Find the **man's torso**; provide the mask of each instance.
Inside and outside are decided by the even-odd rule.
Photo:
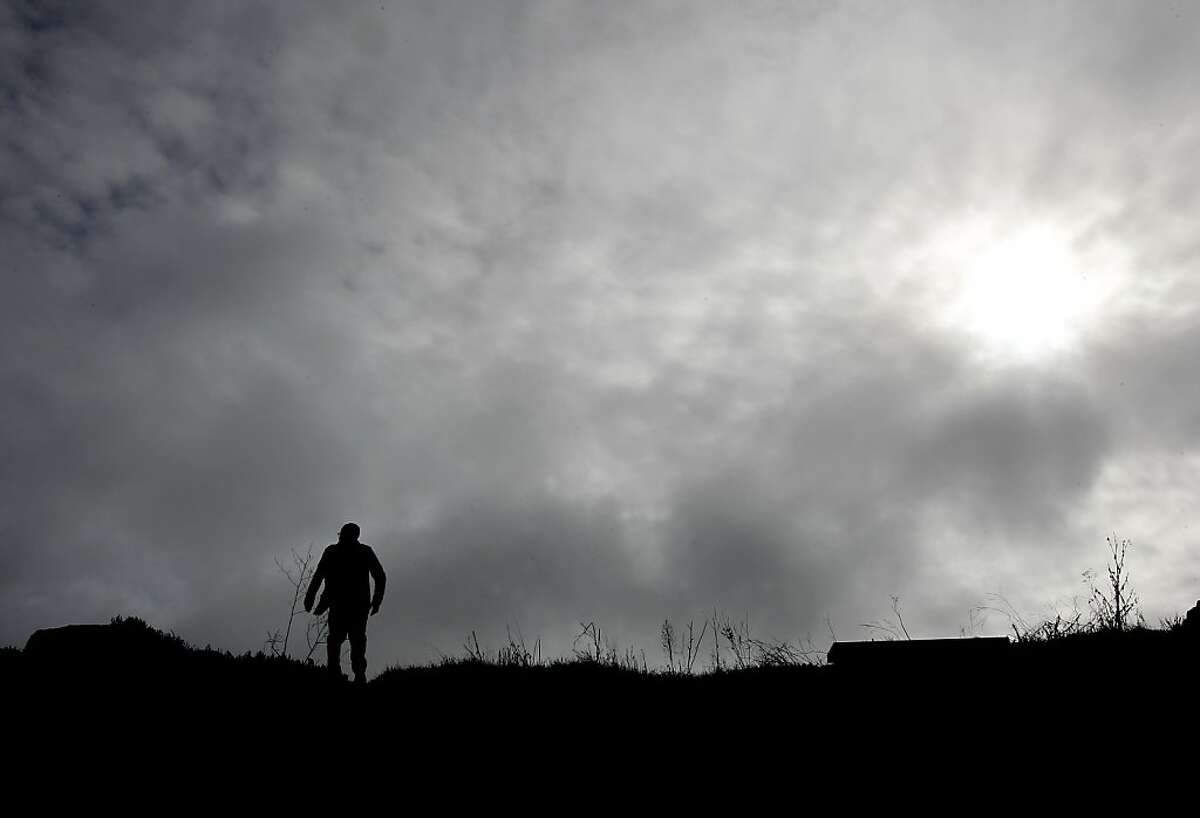
[[[331,608],[347,612],[368,609],[371,603],[370,572],[374,559],[372,550],[364,543],[337,543],[326,547],[321,560],[324,565],[326,587],[322,599]]]

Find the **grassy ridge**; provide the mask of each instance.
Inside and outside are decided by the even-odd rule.
[[[965,697],[989,702],[1036,700],[1036,695],[1073,696],[1080,702],[1114,694],[1171,689],[1196,678],[1200,642],[1181,625],[1165,628],[1094,629],[1056,636],[1032,637],[1014,641],[1002,662],[980,666],[896,667],[858,673],[814,662],[776,663],[691,673],[684,670],[649,669],[614,655],[577,655],[567,659],[537,660],[500,651],[491,655],[478,652],[424,666],[388,668],[361,689],[331,677],[319,666],[262,653],[237,655],[207,647],[198,649],[137,619],[116,619],[92,647],[61,655],[6,649],[0,652],[0,678],[31,699],[86,692],[130,703],[176,700],[195,706],[246,708],[316,702],[330,696],[367,703],[378,711],[406,709],[413,700],[429,705],[407,713],[415,721],[436,710],[439,719],[482,710],[536,709],[589,705],[652,713],[657,708],[733,698],[784,709],[801,702],[821,701],[846,710],[896,695],[928,703],[959,701]]]
[[[775,664],[693,674],[652,670],[586,657],[526,663],[470,655],[419,667],[389,668],[362,687],[332,680],[322,668],[283,658],[194,648],[137,620],[116,623],[140,650],[116,649],[104,660],[65,657],[52,661],[13,650],[0,652],[0,673],[9,710],[6,739],[28,759],[64,759],[64,747],[75,753],[76,766],[135,757],[169,770],[221,770],[249,776],[262,764],[322,770],[319,775],[361,776],[356,764],[371,764],[381,776],[455,799],[480,795],[479,774],[494,788],[546,786],[574,790],[581,780],[664,776],[722,790],[782,786],[804,770],[811,781],[825,781],[816,770],[859,776],[862,771],[906,766],[944,776],[956,764],[967,782],[986,764],[1058,763],[1060,747],[1087,745],[1156,748],[1164,737],[1188,737],[1198,644],[1182,628],[1096,631],[1014,643],[1004,664],[985,667],[916,668],[858,673],[816,664]]]

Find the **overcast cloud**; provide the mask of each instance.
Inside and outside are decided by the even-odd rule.
[[[1106,534],[1131,537],[1134,580],[1150,619],[1186,609],[1200,594],[1200,541],[1191,517],[1200,478],[1200,233],[1199,7],[1186,3],[545,2],[3,3],[0,21],[0,644],[21,644],[34,628],[134,613],[195,642],[255,650],[286,613],[288,589],[272,560],[331,541],[343,520],[358,520],[389,573],[388,599],[370,629],[372,669],[454,653],[472,628],[494,644],[509,624],[563,652],[584,620],[657,657],[657,624],[722,608],[774,638],[858,637],[900,597],[910,631],[955,636],[992,593],[1033,615],[1084,593],[1079,572],[1103,566]],[[972,266],[995,255],[1007,283],[1033,272],[1036,286],[979,285]]]

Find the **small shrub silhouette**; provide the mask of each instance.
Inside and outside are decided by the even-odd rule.
[[[1092,612],[1092,625],[1096,630],[1122,632],[1133,626],[1144,626],[1144,620],[1138,608],[1139,602],[1138,596],[1132,589],[1127,563],[1128,540],[1119,540],[1115,534],[1106,539],[1109,552],[1109,561],[1106,567],[1107,582],[1099,587],[1092,583],[1089,602]]]
[[[293,548],[290,553],[291,561],[289,565],[276,558],[275,565],[288,581],[292,589],[288,616],[284,628],[268,632],[264,645],[272,656],[289,658],[289,642],[295,618],[304,612],[303,598],[316,569],[314,547],[310,544],[303,555]],[[312,663],[317,652],[327,642],[329,626],[327,612],[307,619],[305,627],[306,651],[304,657],[305,662]]]

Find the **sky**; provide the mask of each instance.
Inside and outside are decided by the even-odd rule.
[[[253,651],[287,618],[291,590],[274,561],[331,543],[343,521],[356,520],[389,574],[387,597],[369,629],[371,670],[457,654],[470,631],[494,648],[511,628],[553,655],[568,653],[583,622],[658,661],[658,626],[723,612],[769,640],[862,639],[898,605],[914,637],[1008,632],[1004,606],[1032,620],[1086,604],[1088,571],[1104,572],[1107,536],[1130,539],[1129,566],[1148,621],[1187,610],[1200,595],[1200,529],[1192,528],[1200,474],[1200,164],[1200,5],[1170,2],[388,2],[0,3],[0,644],[21,645],[36,628],[136,614],[197,644]]]

